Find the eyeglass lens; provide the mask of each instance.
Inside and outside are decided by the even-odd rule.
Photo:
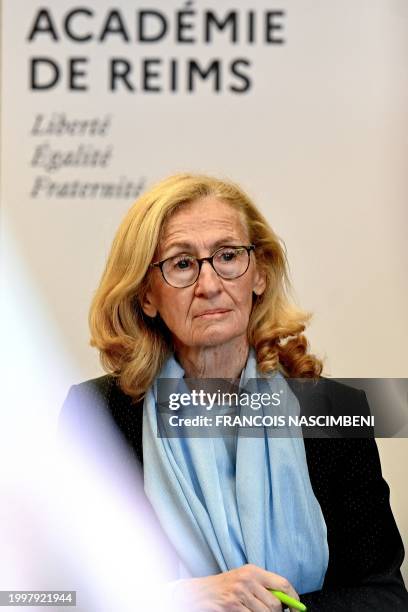
[[[249,261],[249,253],[245,248],[239,247],[225,247],[217,251],[213,256],[213,267],[220,276],[225,279],[233,279],[239,277],[246,271]],[[199,274],[199,264],[193,256],[181,254],[166,260],[163,266],[163,273],[167,282],[176,287],[182,287],[187,286],[195,282]]]

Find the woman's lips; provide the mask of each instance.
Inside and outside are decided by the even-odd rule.
[[[213,310],[207,310],[195,316],[198,318],[209,318],[221,316],[231,311],[228,309],[215,309]]]

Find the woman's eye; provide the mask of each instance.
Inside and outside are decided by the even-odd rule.
[[[221,254],[222,261],[228,262],[232,260],[236,257],[236,252],[234,251],[226,251]]]
[[[176,269],[183,270],[188,269],[192,264],[192,260],[189,258],[180,258],[174,262],[174,266]]]

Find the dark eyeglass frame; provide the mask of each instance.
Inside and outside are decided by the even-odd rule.
[[[256,246],[252,244],[248,246],[244,245],[225,245],[218,247],[214,253],[210,256],[201,258],[198,258],[190,254],[189,257],[195,260],[198,264],[198,274],[194,281],[186,285],[179,287],[172,285],[166,278],[163,271],[163,266],[168,260],[172,259],[178,255],[171,256],[163,260],[157,262],[151,263],[149,267],[153,268],[157,267],[160,268],[161,273],[164,280],[170,287],[182,289],[191,286],[196,283],[199,277],[203,263],[207,261],[211,266],[218,276],[224,280],[234,280],[244,275],[248,270],[250,262],[250,253],[255,250]],[[248,256],[248,263],[246,269],[238,276],[231,278],[225,278],[214,268],[213,260],[219,251],[226,248],[235,249],[246,249]]]

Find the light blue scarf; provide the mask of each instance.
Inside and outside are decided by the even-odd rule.
[[[288,429],[281,433],[282,437],[245,437],[239,429],[238,437],[157,437],[157,378],[145,397],[143,420],[143,443],[145,491],[165,531],[172,542],[187,572],[181,575],[199,577],[218,573],[251,563],[287,578],[299,594],[318,590],[322,587],[328,563],[328,550],[326,524],[319,504],[312,490],[307,465],[303,438],[290,433]],[[299,403],[283,376],[278,371],[266,376],[257,370],[255,352],[251,349],[240,382],[240,388],[256,380],[257,390],[273,393],[284,390],[279,408],[274,408],[275,414],[299,414]],[[184,370],[172,355],[165,363],[158,377],[179,379],[179,389],[189,392],[183,380]]]

